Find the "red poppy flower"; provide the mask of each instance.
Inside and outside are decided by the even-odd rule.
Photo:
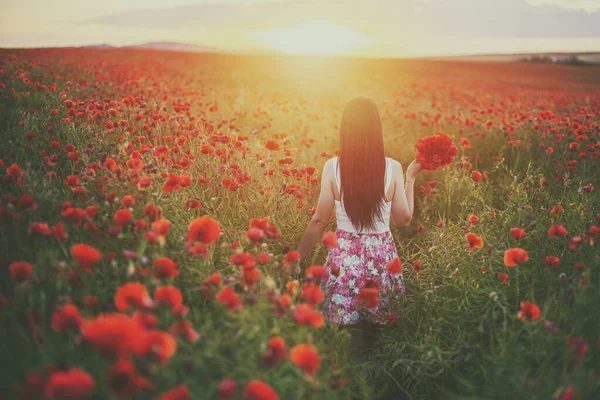
[[[272,151],[276,151],[280,149],[280,146],[276,141],[272,140],[267,140],[265,143],[265,148]]]
[[[556,225],[549,228],[547,232],[550,238],[554,238],[556,236],[564,236],[568,233],[567,231],[562,224],[560,225]]]
[[[398,314],[394,313],[388,313],[384,315],[384,317],[385,321],[389,324],[394,324],[398,321],[400,317]]]
[[[169,258],[165,257],[159,257],[153,262],[153,267],[155,271],[155,277],[158,279],[162,279],[172,277],[178,277],[179,273],[176,262]]]
[[[162,192],[165,193],[169,193],[173,191],[179,191],[180,189],[180,182],[179,177],[173,174],[169,174],[168,177],[163,186]]]
[[[173,308],[182,305],[183,301],[182,295],[179,289],[171,284],[166,286],[159,286],[155,288],[154,296],[157,301],[161,303],[167,304]]]
[[[159,235],[163,237],[166,237],[171,227],[171,223],[168,219],[162,218],[161,219],[155,220],[152,224],[152,230]]]
[[[122,198],[121,203],[121,205],[124,207],[130,207],[134,205],[135,203],[135,199],[130,195],[126,195]]]
[[[466,138],[464,138],[464,137],[460,139],[459,144],[467,149],[471,149],[471,145],[470,141]]]
[[[335,233],[330,231],[329,231],[325,233],[323,237],[323,241],[324,245],[328,248],[334,248],[338,247],[338,239]]]
[[[449,165],[453,162],[458,150],[449,136],[442,132],[440,132],[432,136],[418,139],[414,146],[417,151],[416,157],[416,161],[420,163],[425,171],[432,171]]]
[[[201,285],[201,289],[203,293],[206,298],[211,298],[215,295],[216,289],[220,284],[221,280],[220,274],[216,272],[211,275],[203,280]]]
[[[191,184],[191,177],[188,175],[183,175],[178,177],[178,182],[181,187],[189,187]]]
[[[324,299],[324,294],[321,288],[317,285],[309,282],[304,284],[302,290],[302,298],[308,303],[312,304],[316,304],[321,303]]]
[[[540,318],[540,310],[538,306],[532,303],[528,302],[522,302],[521,305],[521,310],[517,315],[517,317],[521,319],[536,320]]]
[[[317,371],[320,365],[321,360],[319,354],[314,346],[309,344],[303,343],[295,346],[290,350],[290,360],[297,366],[301,368],[310,375],[314,375]]]
[[[269,224],[269,216],[261,219],[254,218],[250,219],[250,225],[248,229],[257,228],[263,231],[266,236],[271,239],[280,239],[280,234],[274,224]]]
[[[62,307],[58,309],[53,312],[51,325],[53,330],[60,333],[68,331],[77,331],[82,323],[82,319],[79,311],[77,307],[71,304],[67,304]]]
[[[22,173],[22,169],[16,164],[12,164],[9,168],[6,169],[6,176],[9,178],[7,179],[13,182],[13,183],[18,182]]]
[[[148,309],[153,307],[153,303],[150,297],[146,286],[138,282],[128,282],[121,286],[117,291],[114,297],[115,307],[122,312],[134,308]]]
[[[198,200],[192,199],[186,201],[185,206],[188,209],[195,209],[199,210],[201,207],[201,206]]]
[[[165,365],[169,358],[170,358],[177,352],[177,343],[175,338],[169,333],[157,330],[150,330],[145,332],[139,339],[142,344],[142,347],[140,355],[156,359],[161,365]]]
[[[260,253],[256,255],[256,261],[259,265],[263,265],[267,264],[270,260],[271,259],[269,254],[267,253]]]
[[[194,220],[189,224],[188,229],[187,240],[195,242],[197,241],[206,244],[212,244],[220,235],[220,229],[219,225],[217,221],[208,216],[204,216]]]
[[[243,266],[242,273],[242,280],[241,278],[242,283],[250,287],[253,287],[254,283],[258,281],[260,279],[261,273],[254,265],[250,265],[248,266]]]
[[[413,267],[417,275],[419,274],[421,269],[421,265],[420,260],[415,260],[413,263]]]
[[[264,382],[259,380],[252,380],[246,385],[244,393],[245,397],[249,400],[278,400],[279,398],[276,392],[272,388],[271,386]]]
[[[287,265],[291,263],[300,259],[300,254],[295,250],[290,250],[283,259],[282,262],[285,265]]]
[[[285,342],[283,338],[279,336],[277,336],[270,339],[268,343],[268,348],[262,353],[261,359],[264,365],[268,367],[274,367],[277,363],[286,359],[287,357],[287,350]]]
[[[120,229],[124,227],[132,221],[133,217],[131,210],[127,209],[122,209],[117,211],[116,211],[114,215],[114,221],[116,226]]]
[[[476,215],[471,215],[468,217],[469,223],[470,221],[471,226],[474,226],[478,224],[480,220],[479,219]]]
[[[17,283],[22,283],[27,281],[31,278],[32,274],[32,270],[33,268],[31,264],[27,262],[21,261],[10,263],[9,270],[13,279]]]
[[[99,205],[92,205],[87,207],[86,207],[85,211],[87,216],[89,219],[93,219],[96,217]]]
[[[82,243],[74,244],[71,248],[71,254],[80,268],[84,272],[90,272],[94,265],[100,261],[102,257],[102,253],[97,249],[93,247]]]
[[[144,214],[150,221],[154,221],[161,218],[162,212],[160,208],[155,206],[152,204],[147,204],[144,210]]]
[[[47,236],[50,235],[51,231],[49,226],[47,223],[39,222],[34,222],[30,224],[29,228],[29,232],[35,235]]]
[[[327,269],[325,266],[319,265],[313,265],[308,267],[305,271],[305,276],[310,277],[312,281],[317,282],[319,282],[325,278],[326,278],[327,274]]]
[[[505,251],[504,256],[504,262],[505,266],[510,267],[514,267],[518,265],[527,261],[528,259],[528,253],[524,250],[520,248],[512,248]]]
[[[68,207],[61,212],[61,216],[67,220],[69,222],[73,224],[77,224],[78,222],[82,221],[87,218],[86,211],[78,208]]]
[[[558,257],[554,256],[547,256],[544,261],[544,264],[545,266],[557,268],[558,267],[560,263],[560,259]]]
[[[275,336],[270,339],[268,343],[268,348],[272,350],[274,358],[278,360],[286,360],[286,352],[287,348],[284,339],[280,336]]]
[[[72,175],[68,176],[65,182],[68,187],[73,188],[79,185],[79,179],[77,175]]]
[[[379,302],[379,289],[376,282],[370,279],[366,279],[364,288],[358,293],[357,299],[360,303],[364,304],[369,308],[375,307]]]
[[[511,236],[512,236],[515,241],[519,240],[527,236],[527,235],[526,231],[520,228],[511,228],[510,231]]]
[[[251,241],[255,242],[255,245],[259,245],[261,241],[265,238],[265,232],[257,228],[251,228],[247,230],[246,235]]]
[[[504,273],[499,273],[498,272],[497,277],[504,285],[508,285],[508,281],[509,277],[508,274]]]
[[[388,273],[396,275],[398,274],[402,274],[403,270],[402,268],[402,264],[401,260],[397,257],[393,259],[387,264],[386,269]]]
[[[228,311],[238,311],[243,309],[243,306],[241,302],[240,298],[230,287],[226,286],[216,295],[216,299],[218,302],[227,306]]]
[[[320,312],[316,310],[312,304],[305,303],[301,303],[296,305],[294,310],[293,315],[295,322],[301,325],[309,324],[316,328],[321,328],[324,324],[324,320],[323,316]]]
[[[56,371],[50,375],[45,386],[45,394],[47,398],[61,400],[75,400],[84,398],[95,388],[95,383],[92,377],[84,370],[77,368],[72,368],[67,371]]]
[[[482,238],[478,236],[473,233],[469,233],[465,236],[469,244],[469,252],[473,252],[474,247],[475,248],[482,248],[482,247],[484,243]]]
[[[482,180],[483,176],[479,171],[474,170],[471,174],[471,178],[474,182],[478,182]]]
[[[234,255],[229,258],[229,262],[234,265],[247,267],[251,267],[255,266],[255,261],[254,256],[249,253],[245,252],[241,252]]]

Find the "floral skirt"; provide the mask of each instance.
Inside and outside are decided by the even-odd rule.
[[[398,315],[392,311],[391,305],[394,297],[406,300],[406,292],[402,274],[392,275],[387,272],[387,263],[398,256],[396,247],[391,232],[371,234],[358,234],[338,229],[335,233],[338,238],[338,247],[329,249],[325,265],[330,275],[321,283],[325,298],[322,306],[323,315],[331,322],[345,324],[354,324],[363,319],[379,324],[394,323]],[[370,279],[369,287],[376,283],[379,294],[376,306],[368,307],[365,302],[360,301],[359,294]]]

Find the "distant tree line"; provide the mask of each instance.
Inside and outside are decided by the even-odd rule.
[[[518,60],[518,62],[526,63],[543,64],[552,64],[575,65],[580,66],[589,64],[581,59],[575,55],[571,55],[565,58],[558,58],[555,60],[549,56],[535,55],[530,57],[523,57]]]

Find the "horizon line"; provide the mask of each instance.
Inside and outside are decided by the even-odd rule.
[[[439,58],[478,57],[541,55],[571,55],[576,54],[585,55],[600,54],[600,49],[596,50],[576,50],[530,51],[508,52],[486,53],[454,53],[423,55],[392,55],[388,56],[382,55],[335,54],[288,53],[284,51],[280,51],[268,49],[228,49],[212,46],[173,41],[152,41],[143,43],[120,45],[114,45],[107,43],[99,43],[76,45],[38,46],[34,45],[30,46],[6,46],[0,45],[0,50],[25,50],[48,49],[81,49],[98,50],[137,48],[137,50],[174,52],[190,53],[209,54],[251,55],[309,57],[350,58],[383,59],[416,59]],[[181,45],[205,49],[208,51],[192,51],[179,49],[157,48],[143,48],[140,46],[151,45],[154,44],[160,44]],[[104,49],[100,46],[107,46]]]

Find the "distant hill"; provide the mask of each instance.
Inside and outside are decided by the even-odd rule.
[[[496,54],[462,55],[450,56],[406,57],[385,57],[388,58],[425,59],[430,60],[463,61],[509,62],[524,62],[570,64],[575,65],[568,60],[576,60],[582,65],[600,65],[600,51],[598,52],[546,52],[532,53]],[[215,47],[203,46],[191,44],[175,42],[150,42],[136,45],[120,46],[114,46],[107,44],[101,44],[82,46],[78,48],[93,49],[142,49],[166,51],[173,51],[197,53],[208,53],[274,55],[286,54],[281,51],[261,49],[237,50],[226,50]]]
[[[81,46],[82,48],[97,49],[105,49],[114,48],[114,46],[106,44],[96,44],[98,45]]]
[[[431,59],[446,60],[486,61],[507,62],[516,62],[524,59],[539,58],[546,58],[551,60],[556,63],[564,62],[574,57],[588,64],[600,64],[600,52],[565,52],[545,53],[529,53],[507,54],[495,54],[473,55],[455,56],[433,57],[427,57]]]
[[[202,46],[176,42],[150,42],[136,45],[118,46],[113,46],[105,44],[82,46],[79,48],[92,49],[145,49],[152,50],[173,51],[199,53],[222,53],[245,54],[270,54],[270,51],[257,50],[237,51],[233,51],[225,50],[214,47]]]
[[[219,49],[213,47],[201,46],[190,44],[181,43],[175,42],[152,42],[136,45],[126,46],[122,46],[122,48],[148,49],[161,50],[179,51],[186,52],[198,52],[202,53],[211,52],[219,52]]]

